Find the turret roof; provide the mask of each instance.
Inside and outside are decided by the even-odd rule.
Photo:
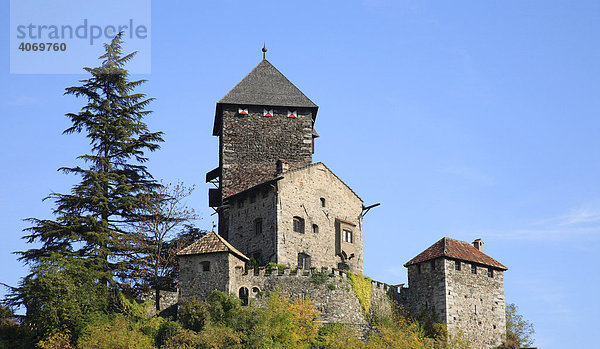
[[[224,252],[229,252],[239,257],[244,260],[249,260],[249,258],[235,248],[228,242],[222,237],[215,232],[211,231],[200,239],[196,241],[190,245],[184,248],[177,253],[178,256],[189,255],[203,254],[207,253]]]
[[[470,244],[470,243],[445,237],[432,245],[424,251],[412,259],[403,266],[407,267],[410,265],[420,263],[440,257],[446,257],[489,266],[503,270],[507,270],[508,268],[499,262],[480,251]]]
[[[294,85],[266,59],[263,59],[253,70],[222,98],[218,103],[225,104],[255,105],[274,106],[318,108],[317,106]]]

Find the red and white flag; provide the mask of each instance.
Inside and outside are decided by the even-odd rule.
[[[268,117],[272,117],[273,115],[273,109],[266,109],[265,107],[264,111],[263,116]]]
[[[295,110],[288,110],[288,118],[296,118],[297,116],[297,111]]]
[[[248,108],[241,108],[240,106],[238,113],[241,115],[248,115]]]

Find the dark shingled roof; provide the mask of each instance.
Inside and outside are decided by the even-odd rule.
[[[317,105],[308,98],[268,61],[264,58],[253,70],[221,99],[218,103],[225,104],[256,105],[272,106],[295,107],[317,108]]]
[[[509,269],[502,264],[475,248],[474,246],[467,242],[455,240],[450,238],[445,237],[438,241],[404,265],[405,267],[440,257],[446,257],[480,264],[504,270]]]
[[[213,231],[211,231],[203,237],[190,245],[184,248],[177,253],[178,256],[222,252],[229,252],[239,257],[244,260],[250,260],[245,255],[236,249],[222,237]]]

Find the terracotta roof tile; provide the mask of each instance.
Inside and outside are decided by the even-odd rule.
[[[189,255],[203,254],[207,253],[224,252],[229,252],[236,255],[242,259],[249,260],[245,255],[236,249],[222,237],[213,231],[211,231],[203,237],[190,245],[184,248],[177,253],[178,256]]]
[[[444,237],[405,264],[404,265],[405,267],[440,257],[446,257],[493,267],[503,270],[509,269],[499,262],[480,251],[469,243]]]

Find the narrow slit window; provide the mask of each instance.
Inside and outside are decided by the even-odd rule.
[[[474,264],[472,264],[471,267],[471,273],[473,274],[477,274],[477,266]]]
[[[313,224],[312,227],[313,233],[318,234],[319,232],[319,228],[317,224]]]
[[[255,234],[257,235],[261,235],[263,231],[263,220],[259,218],[255,220]]]
[[[455,261],[455,270],[460,271],[461,269],[461,262],[459,261]]]
[[[324,198],[320,198],[321,206],[322,207],[326,207],[326,199]]]

